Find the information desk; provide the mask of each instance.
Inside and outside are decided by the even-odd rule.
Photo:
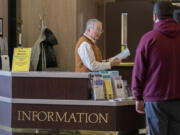
[[[89,85],[89,74],[87,73],[64,72],[11,72],[0,72],[0,96],[3,96],[13,98],[37,99],[78,99],[85,100],[89,99],[90,92]]]
[[[143,115],[136,113],[135,108],[135,101],[131,100],[119,102],[103,101],[82,100],[78,100],[62,99],[53,98],[53,91],[48,91],[51,98],[37,98],[33,97],[33,94],[28,95],[25,91],[30,91],[27,84],[23,84],[24,88],[23,94],[15,94],[14,91],[18,93],[18,89],[14,89],[13,87],[18,85],[13,83],[14,80],[16,83],[16,79],[22,79],[21,73],[17,74],[7,73],[6,76],[3,72],[0,76],[0,134],[7,135],[33,135],[37,134],[41,135],[45,135],[44,131],[50,131],[73,130],[81,130],[104,131],[111,131],[132,130],[145,128],[145,119]],[[42,93],[42,96],[38,95],[40,97],[46,96],[42,88],[36,93]],[[25,79],[32,79],[32,76],[30,77],[27,72]],[[8,76],[11,81],[12,85],[8,86],[10,81],[6,81]],[[20,81],[25,82],[23,80],[18,80],[20,85],[21,85]],[[11,95],[6,91],[11,91]],[[31,81],[31,85],[35,85]],[[62,94],[60,90],[58,94]],[[33,76],[34,80],[37,77]],[[51,135],[49,134],[46,132],[46,135]],[[18,86],[18,88],[22,87],[22,86]],[[77,89],[71,89],[75,91]],[[43,78],[45,76],[40,76]],[[54,77],[51,76],[53,80]],[[57,132],[53,134],[58,134]],[[34,91],[33,88],[31,91]]]

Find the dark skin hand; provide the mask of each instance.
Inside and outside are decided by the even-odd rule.
[[[144,101],[142,100],[140,101],[136,101],[136,110],[138,113],[145,114],[144,105]]]

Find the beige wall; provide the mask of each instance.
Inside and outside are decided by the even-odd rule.
[[[7,37],[8,35],[8,0],[0,0],[0,18],[3,18],[3,33],[4,37]]]
[[[21,15],[23,22],[23,46],[26,47],[32,47],[38,36],[40,32],[40,19],[39,15],[43,16],[47,26],[51,29],[57,38],[59,43],[54,49],[57,57],[58,66],[64,70],[71,71],[75,70],[74,69],[74,55],[73,55],[75,43],[76,43],[76,0],[26,0],[22,0],[21,3]]]
[[[58,65],[62,70],[69,71],[74,71],[74,51],[75,45],[79,37],[84,31],[86,21],[90,18],[97,18],[101,20],[102,21],[104,21],[104,1],[106,0],[21,0],[21,18],[23,21],[23,46],[26,47],[32,47],[38,36],[40,32],[40,22],[39,15],[40,15],[44,16],[47,26],[53,31],[57,38],[59,42],[59,45],[55,46],[55,51],[57,58]],[[99,44],[102,51],[103,53],[104,43],[104,35],[102,35],[102,37],[98,43]]]

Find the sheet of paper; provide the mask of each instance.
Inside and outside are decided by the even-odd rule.
[[[115,58],[124,59],[126,59],[129,55],[130,57],[130,52],[128,48],[127,48],[122,52],[121,52],[110,59],[110,61],[114,60]]]
[[[9,57],[8,55],[1,55],[2,66],[2,70],[6,71],[10,71]]]

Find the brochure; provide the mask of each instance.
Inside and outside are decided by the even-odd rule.
[[[124,97],[123,86],[123,81],[121,77],[119,76],[115,76],[117,77],[112,77],[112,82],[114,90],[115,96],[115,98],[123,98]]]
[[[103,86],[103,82],[102,75],[95,73],[97,74],[91,74],[91,85],[93,97],[94,100],[103,99],[105,99],[105,95]]]
[[[121,52],[113,57],[109,59],[111,60],[109,61],[112,61],[116,58],[122,59],[126,59],[129,55],[130,57],[130,52],[128,48],[127,48],[122,52]]]
[[[113,90],[110,76],[108,75],[103,75],[104,84],[105,88],[105,92],[106,98],[107,100],[114,99],[114,96],[113,93],[114,95]]]

